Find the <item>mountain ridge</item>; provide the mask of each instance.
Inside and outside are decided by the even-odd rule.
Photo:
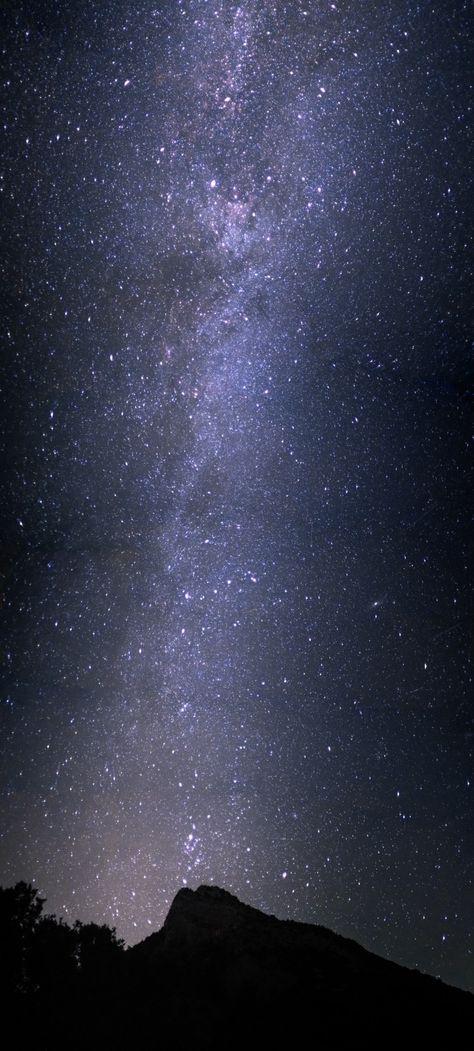
[[[0,939],[2,1014],[4,1026],[17,1033],[17,1046],[34,1044],[51,1048],[134,1048],[166,1047],[174,1051],[186,1051],[192,1041],[193,1051],[236,1051],[241,1048],[313,1048],[317,1051],[370,1051],[407,1046],[451,1046],[468,1050],[474,1025],[474,996],[431,976],[401,966],[326,928],[264,913],[217,886],[182,887],[173,900],[162,928],[126,950],[109,927],[76,923],[73,928],[53,917],[40,918],[43,901],[30,885],[20,884],[3,892],[3,935]]]
[[[196,933],[197,921],[205,915],[206,906],[214,911],[216,906],[219,908],[219,918],[215,912],[213,918],[208,912],[208,919],[211,926],[218,922],[220,927],[225,927],[225,920],[231,918],[235,923],[227,925],[235,930],[253,922],[275,931],[280,929],[304,937],[313,938],[316,932],[322,943],[330,944],[340,949],[342,954],[351,952],[362,955],[406,972],[424,977],[443,986],[472,994],[418,968],[398,963],[367,948],[353,938],[342,935],[323,925],[288,918],[282,919],[241,901],[237,896],[226,890],[215,885],[201,884],[194,890],[188,886],[180,888],[173,899],[162,927],[131,947],[132,950],[162,938],[163,934],[168,936],[171,929],[176,937],[176,923],[181,927],[192,922]]]
[[[193,1029],[201,1033],[204,1048],[218,1048],[217,1031],[233,1034],[235,1048],[258,1038],[261,1046],[284,1046],[299,1045],[298,1041],[320,1048],[380,1048],[380,1033],[385,1047],[394,1047],[411,1040],[435,1042],[440,1037],[463,1048],[463,1025],[474,1025],[474,996],[433,977],[405,967],[370,952],[354,940],[343,937],[328,928],[287,919],[281,920],[246,904],[220,887],[202,885],[195,890],[185,887],[176,894],[162,928],[127,951],[127,955],[145,985],[160,983],[178,1031],[181,1015],[193,1020]],[[314,1018],[318,1018],[314,1045],[307,1043],[306,1032],[314,1030]]]

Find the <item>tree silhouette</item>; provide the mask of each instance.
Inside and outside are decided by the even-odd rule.
[[[0,979],[4,991],[25,991],[29,986],[30,978],[28,964],[31,947],[36,927],[40,918],[45,899],[40,898],[38,891],[31,885],[21,881],[13,887],[0,889],[0,941],[1,945],[0,964]]]
[[[54,916],[47,916],[40,919],[35,929],[31,943],[28,958],[28,975],[31,987],[35,992],[55,992],[72,987],[78,971],[78,957],[76,932],[60,918],[59,920]]]
[[[123,940],[117,938],[115,928],[110,928],[106,925],[98,925],[94,923],[83,923],[76,921],[73,929],[76,940],[76,947],[78,967],[82,983],[92,989],[103,989],[112,983],[116,975],[118,963],[124,946]]]

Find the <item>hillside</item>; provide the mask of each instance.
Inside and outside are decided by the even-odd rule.
[[[195,891],[185,888],[176,895],[162,929],[126,951],[110,929],[78,924],[71,928],[49,916],[39,920],[40,904],[35,891],[21,884],[23,899],[29,902],[30,927],[27,937],[24,919],[4,918],[2,945],[3,989],[7,991],[1,1017],[14,1028],[17,1045],[34,1039],[38,1047],[163,1048],[215,1051],[219,1048],[265,1048],[366,1049],[447,1045],[460,1049],[470,1046],[474,1017],[474,997],[433,978],[404,968],[369,952],[354,941],[342,937],[324,927],[277,919],[241,902],[222,888],[202,886]],[[13,959],[19,978],[11,982]]]

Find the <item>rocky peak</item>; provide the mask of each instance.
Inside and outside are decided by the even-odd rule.
[[[202,885],[194,891],[188,888],[182,888],[174,898],[162,930],[163,938],[166,943],[170,942],[196,946],[204,940],[219,940],[244,928],[259,926],[272,921],[273,917],[269,917],[248,905],[243,904],[232,894],[215,886]]]

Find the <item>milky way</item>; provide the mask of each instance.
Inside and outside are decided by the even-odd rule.
[[[214,882],[276,915],[326,924],[373,949],[462,985],[472,984],[472,842],[470,814],[469,630],[467,476],[469,342],[467,233],[468,7],[464,2],[434,5],[404,1],[355,3],[176,0],[154,4],[38,2],[10,14],[4,56],[4,391],[3,609],[1,881],[34,880],[58,914],[112,923],[130,943],[159,927],[179,886]]]

